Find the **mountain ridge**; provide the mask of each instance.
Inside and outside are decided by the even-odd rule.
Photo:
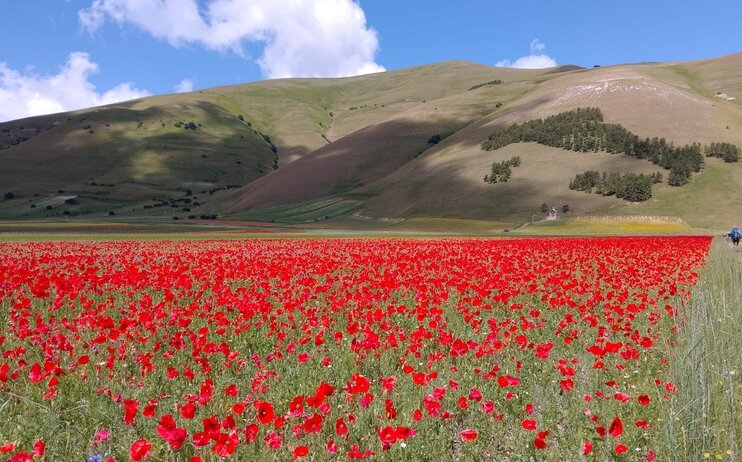
[[[0,219],[34,220],[105,216],[136,221],[153,217],[189,219],[217,215],[225,218],[275,220],[301,223],[332,222],[356,215],[381,219],[405,219],[426,217],[490,220],[516,225],[540,213],[541,204],[569,205],[573,215],[658,214],[664,207],[678,217],[699,226],[721,227],[742,209],[707,186],[684,186],[698,195],[685,207],[672,202],[684,189],[660,185],[650,203],[638,204],[568,190],[569,179],[587,166],[639,173],[658,169],[637,160],[600,153],[572,154],[538,145],[521,144],[488,153],[479,146],[492,132],[510,125],[580,107],[600,107],[608,122],[620,124],[643,137],[663,137],[677,144],[723,141],[742,146],[742,106],[736,96],[742,97],[742,53],[699,61],[606,66],[597,68],[526,70],[492,67],[458,60],[369,75],[334,79],[284,79],[213,88],[184,94],[154,96],[113,105],[0,123],[0,182],[14,197],[0,202]],[[524,161],[507,184],[488,185],[482,179],[494,160],[520,154]],[[742,172],[737,165],[725,165],[712,159],[692,183],[706,175],[726,178],[725,188],[742,186]]]

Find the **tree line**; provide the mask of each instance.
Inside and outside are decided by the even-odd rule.
[[[497,80],[492,80],[487,82],[478,84],[473,86],[468,89],[468,91],[474,90],[485,86],[494,85],[499,85],[503,83],[503,81],[499,79],[495,79]]]
[[[569,188],[573,190],[598,193],[604,196],[609,196],[614,195],[618,198],[633,202],[639,202],[649,200],[652,196],[652,185],[658,183],[662,182],[663,177],[661,172],[657,172],[648,175],[628,173],[624,174],[593,171],[586,171],[576,175],[570,183]]]
[[[482,144],[483,150],[496,150],[513,143],[522,142],[535,142],[545,145],[578,152],[603,151],[610,153],[622,153],[640,159],[646,159],[670,171],[668,183],[677,186],[685,184],[690,178],[692,172],[699,172],[703,166],[702,146],[698,143],[677,147],[662,138],[641,138],[620,125],[605,123],[602,113],[599,108],[579,108],[545,118],[512,125],[506,129],[491,135]],[[709,156],[722,157],[729,162],[736,161],[739,151],[736,146],[725,143],[713,143],[703,150]]]

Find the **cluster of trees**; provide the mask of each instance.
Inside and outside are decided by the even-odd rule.
[[[649,200],[652,196],[652,185],[658,183],[662,182],[662,173],[658,172],[649,175],[628,173],[624,174],[593,171],[586,171],[576,175],[570,183],[569,188],[573,190],[589,192],[594,192],[606,196],[614,195],[618,198],[633,202],[639,202]]]
[[[197,130],[198,127],[196,123],[192,121],[185,123],[181,121],[178,121],[173,125],[177,128],[181,128],[193,130]]]
[[[497,80],[492,80],[484,83],[478,84],[473,86],[468,89],[469,91],[477,89],[485,86],[492,85],[498,85],[503,83],[503,81],[499,79],[495,79]]]
[[[510,160],[493,163],[491,168],[491,172],[489,175],[485,175],[484,181],[492,184],[500,182],[507,182],[510,178],[512,172],[511,167],[518,167],[521,163],[520,157],[514,155]]]
[[[718,142],[713,142],[705,148],[705,153],[706,157],[713,157],[720,158],[729,163],[739,161],[740,150],[737,146],[730,143]]]
[[[589,152],[606,151],[610,153],[621,153],[641,159],[646,159],[670,171],[669,184],[676,186],[684,184],[689,180],[691,173],[700,171],[703,164],[702,146],[698,143],[677,147],[662,138],[641,138],[618,124],[609,124],[604,122],[602,112],[597,108],[579,108],[542,119],[538,119],[519,124],[515,124],[504,130],[493,134],[481,144],[484,150],[495,150],[512,143],[521,142],[533,142],[574,151]],[[726,155],[730,160],[738,150],[736,146],[725,143],[713,143],[705,149],[707,155]]]

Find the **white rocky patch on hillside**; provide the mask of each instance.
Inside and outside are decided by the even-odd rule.
[[[583,83],[567,87],[557,98],[542,109],[541,114],[552,113],[554,108],[561,108],[569,106],[598,106],[598,101],[603,98],[620,98],[627,93],[645,93],[640,97],[651,99],[661,99],[665,103],[671,106],[675,105],[679,98],[689,101],[696,104],[711,105],[708,101],[687,91],[643,77],[629,77],[621,76],[605,78],[595,81]]]
[[[725,93],[717,93],[715,96],[715,97],[729,101],[733,101],[737,99],[736,98]]]

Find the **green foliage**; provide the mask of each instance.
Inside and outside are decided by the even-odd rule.
[[[679,184],[684,184],[689,179],[691,172],[699,172],[703,164],[702,146],[696,143],[679,147],[674,146],[663,138],[649,138],[641,139],[620,125],[603,123],[603,115],[599,108],[579,108],[542,119],[537,119],[521,124],[515,124],[504,130],[493,134],[481,144],[483,150],[496,150],[513,143],[522,142],[535,142],[545,145],[580,152],[591,152],[606,151],[610,153],[622,153],[640,159],[646,159],[666,169],[679,171],[674,175]],[[710,152],[718,152],[722,143],[712,143],[715,149]]]
[[[648,200],[652,197],[652,187],[653,181],[651,177],[647,175],[628,173],[621,177],[616,193],[616,197],[632,202],[640,202]]]
[[[487,176],[485,176],[484,181],[492,184],[500,182],[507,182],[510,177],[512,172],[508,161],[501,161],[503,162],[492,163],[491,174]]]
[[[648,175],[628,173],[623,175],[613,172],[609,174],[606,172],[600,173],[597,171],[587,171],[577,175],[570,183],[570,189],[579,191],[592,192],[595,188],[595,192],[607,196],[614,195],[618,198],[633,202],[639,202],[649,200],[652,196],[652,185],[657,182],[658,176],[655,174]]]
[[[521,163],[519,156],[513,156],[510,160],[493,163],[491,169],[491,174],[484,177],[484,181],[492,184],[500,182],[507,182],[510,178],[512,172],[511,167],[519,167]]]
[[[683,165],[679,165],[672,168],[669,175],[668,180],[668,184],[672,186],[681,186],[685,184],[689,181],[691,173],[689,168]]]
[[[735,144],[720,142],[720,143],[713,142],[704,149],[706,157],[714,157],[723,159],[726,163],[736,162],[739,160],[740,150]]]
[[[7,200],[13,199],[15,198],[15,194],[12,192],[5,192],[4,195],[4,199]]]

